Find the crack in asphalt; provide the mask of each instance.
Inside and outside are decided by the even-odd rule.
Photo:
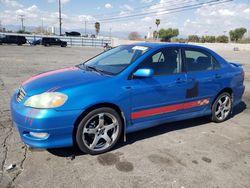
[[[20,176],[23,171],[24,170],[23,165],[27,157],[27,153],[28,149],[26,145],[23,146],[25,146],[24,149],[24,153],[23,158],[20,163],[20,168],[19,170],[14,176],[7,186],[7,188],[11,188],[15,186],[12,184],[14,184],[16,179]]]
[[[11,131],[13,130],[12,127],[9,127],[9,131],[7,133],[6,138],[5,136],[2,146],[3,144],[4,156],[1,166],[1,172],[2,170],[0,182],[2,182],[3,177],[4,173],[4,167],[8,154],[7,139],[11,136],[13,132]]]
[[[3,160],[1,164],[1,171],[0,184],[3,180],[4,174],[4,168],[6,161],[6,160],[8,156],[8,150],[7,141],[9,137],[13,134],[13,126],[4,126],[2,121],[1,123],[0,121],[0,128],[9,129],[9,130],[6,134],[6,136],[2,144],[4,152],[4,155]],[[7,187],[7,188],[14,187],[16,186],[14,185],[16,180],[20,175],[22,172],[24,168],[23,166],[25,161],[27,157],[27,147],[25,144],[23,157],[19,164],[20,168],[17,172],[15,172],[14,176],[8,184]],[[5,93],[6,94],[10,97],[11,95],[4,82],[2,78],[0,76],[0,87]],[[10,112],[10,109],[4,109],[6,110],[1,110],[0,113],[1,115],[6,113]]]

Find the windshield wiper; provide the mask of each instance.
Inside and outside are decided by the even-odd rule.
[[[102,75],[105,74],[105,71],[103,71],[99,69],[98,69],[95,67],[85,65],[87,69],[94,71]]]
[[[86,65],[85,66],[86,68],[94,71],[102,75],[104,74],[109,75],[115,75],[113,73],[106,71],[98,69],[95,67],[90,66]]]

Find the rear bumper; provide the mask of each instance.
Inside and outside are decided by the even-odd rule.
[[[16,94],[14,94],[11,100],[11,112],[13,123],[17,129],[23,142],[32,147],[39,148],[52,148],[72,146],[73,144],[73,134],[74,124],[81,113],[81,110],[63,111],[59,111],[52,109],[37,109],[31,108],[24,106],[22,102],[18,103],[16,100]],[[31,133],[46,133],[49,135],[43,138],[35,137]]]

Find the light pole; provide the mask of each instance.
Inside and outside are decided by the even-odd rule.
[[[24,31],[25,30],[24,27],[24,19],[25,15],[20,15],[21,25],[21,30]]]
[[[44,28],[43,30],[44,26],[43,21],[43,17],[41,18],[42,24],[41,32],[43,35],[44,32]]]
[[[86,18],[84,22],[85,26],[85,37],[87,34],[87,23]]]
[[[109,34],[110,40],[112,38],[111,31],[112,33],[112,28],[110,28],[109,31],[110,31]]]
[[[61,37],[62,33],[62,29],[61,26],[62,28],[62,24],[61,11],[61,0],[57,1],[59,2],[59,33]]]

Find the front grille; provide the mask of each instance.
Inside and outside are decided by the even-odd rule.
[[[21,102],[24,98],[26,94],[23,88],[21,87],[18,92],[16,98],[18,102]]]

